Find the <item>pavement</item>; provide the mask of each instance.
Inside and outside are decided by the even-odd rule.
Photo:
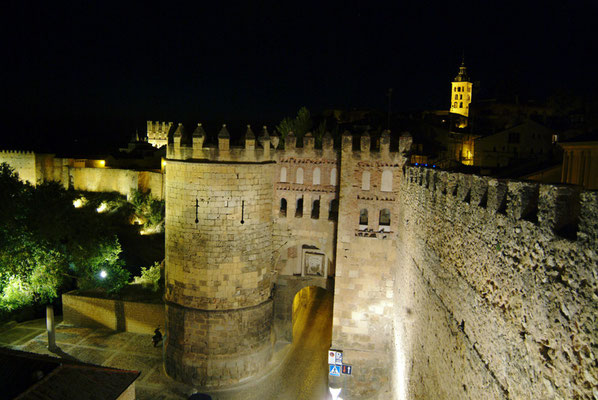
[[[19,323],[11,322],[0,326],[0,346],[23,351],[74,359],[93,364],[122,369],[140,371],[141,375],[136,381],[136,396],[138,400],[152,399],[161,400],[188,399],[193,393],[207,393],[215,400],[247,400],[290,399],[320,400],[327,399],[327,367],[326,354],[330,342],[331,328],[332,296],[327,293],[321,293],[298,318],[299,326],[295,331],[295,344],[278,343],[271,361],[262,374],[234,387],[219,391],[203,392],[199,389],[173,380],[164,373],[162,358],[163,346],[153,347],[151,334],[141,334],[75,326],[63,323],[57,316],[56,337],[57,350],[51,353],[47,347],[46,320],[40,319]]]

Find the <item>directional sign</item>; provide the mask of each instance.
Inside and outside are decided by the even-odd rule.
[[[352,367],[351,365],[347,365],[343,364],[341,367],[341,373],[345,375],[351,375],[352,371]]]
[[[329,375],[332,376],[340,377],[341,371],[341,367],[336,365],[329,365]]]

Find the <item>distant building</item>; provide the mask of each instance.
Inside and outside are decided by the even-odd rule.
[[[535,161],[540,162],[552,157],[554,148],[553,141],[553,131],[542,125],[528,119],[527,121],[499,132],[475,139],[474,148],[475,146],[474,160],[473,165],[485,168],[496,168],[512,166],[514,163],[518,163]]]
[[[598,189],[598,134],[595,133],[591,134],[586,134],[566,142],[558,143],[564,150],[562,170],[561,171],[561,182],[583,186],[586,189]]]

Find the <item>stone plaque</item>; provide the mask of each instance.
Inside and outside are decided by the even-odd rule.
[[[322,276],[324,275],[324,265],[325,259],[324,254],[309,252],[305,252],[304,261],[304,267],[305,275],[309,275]]]

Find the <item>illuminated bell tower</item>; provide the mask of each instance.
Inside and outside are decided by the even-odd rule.
[[[469,117],[469,108],[472,97],[472,85],[467,74],[465,65],[463,60],[458,74],[454,79],[452,83],[450,113],[457,114],[465,117]]]

